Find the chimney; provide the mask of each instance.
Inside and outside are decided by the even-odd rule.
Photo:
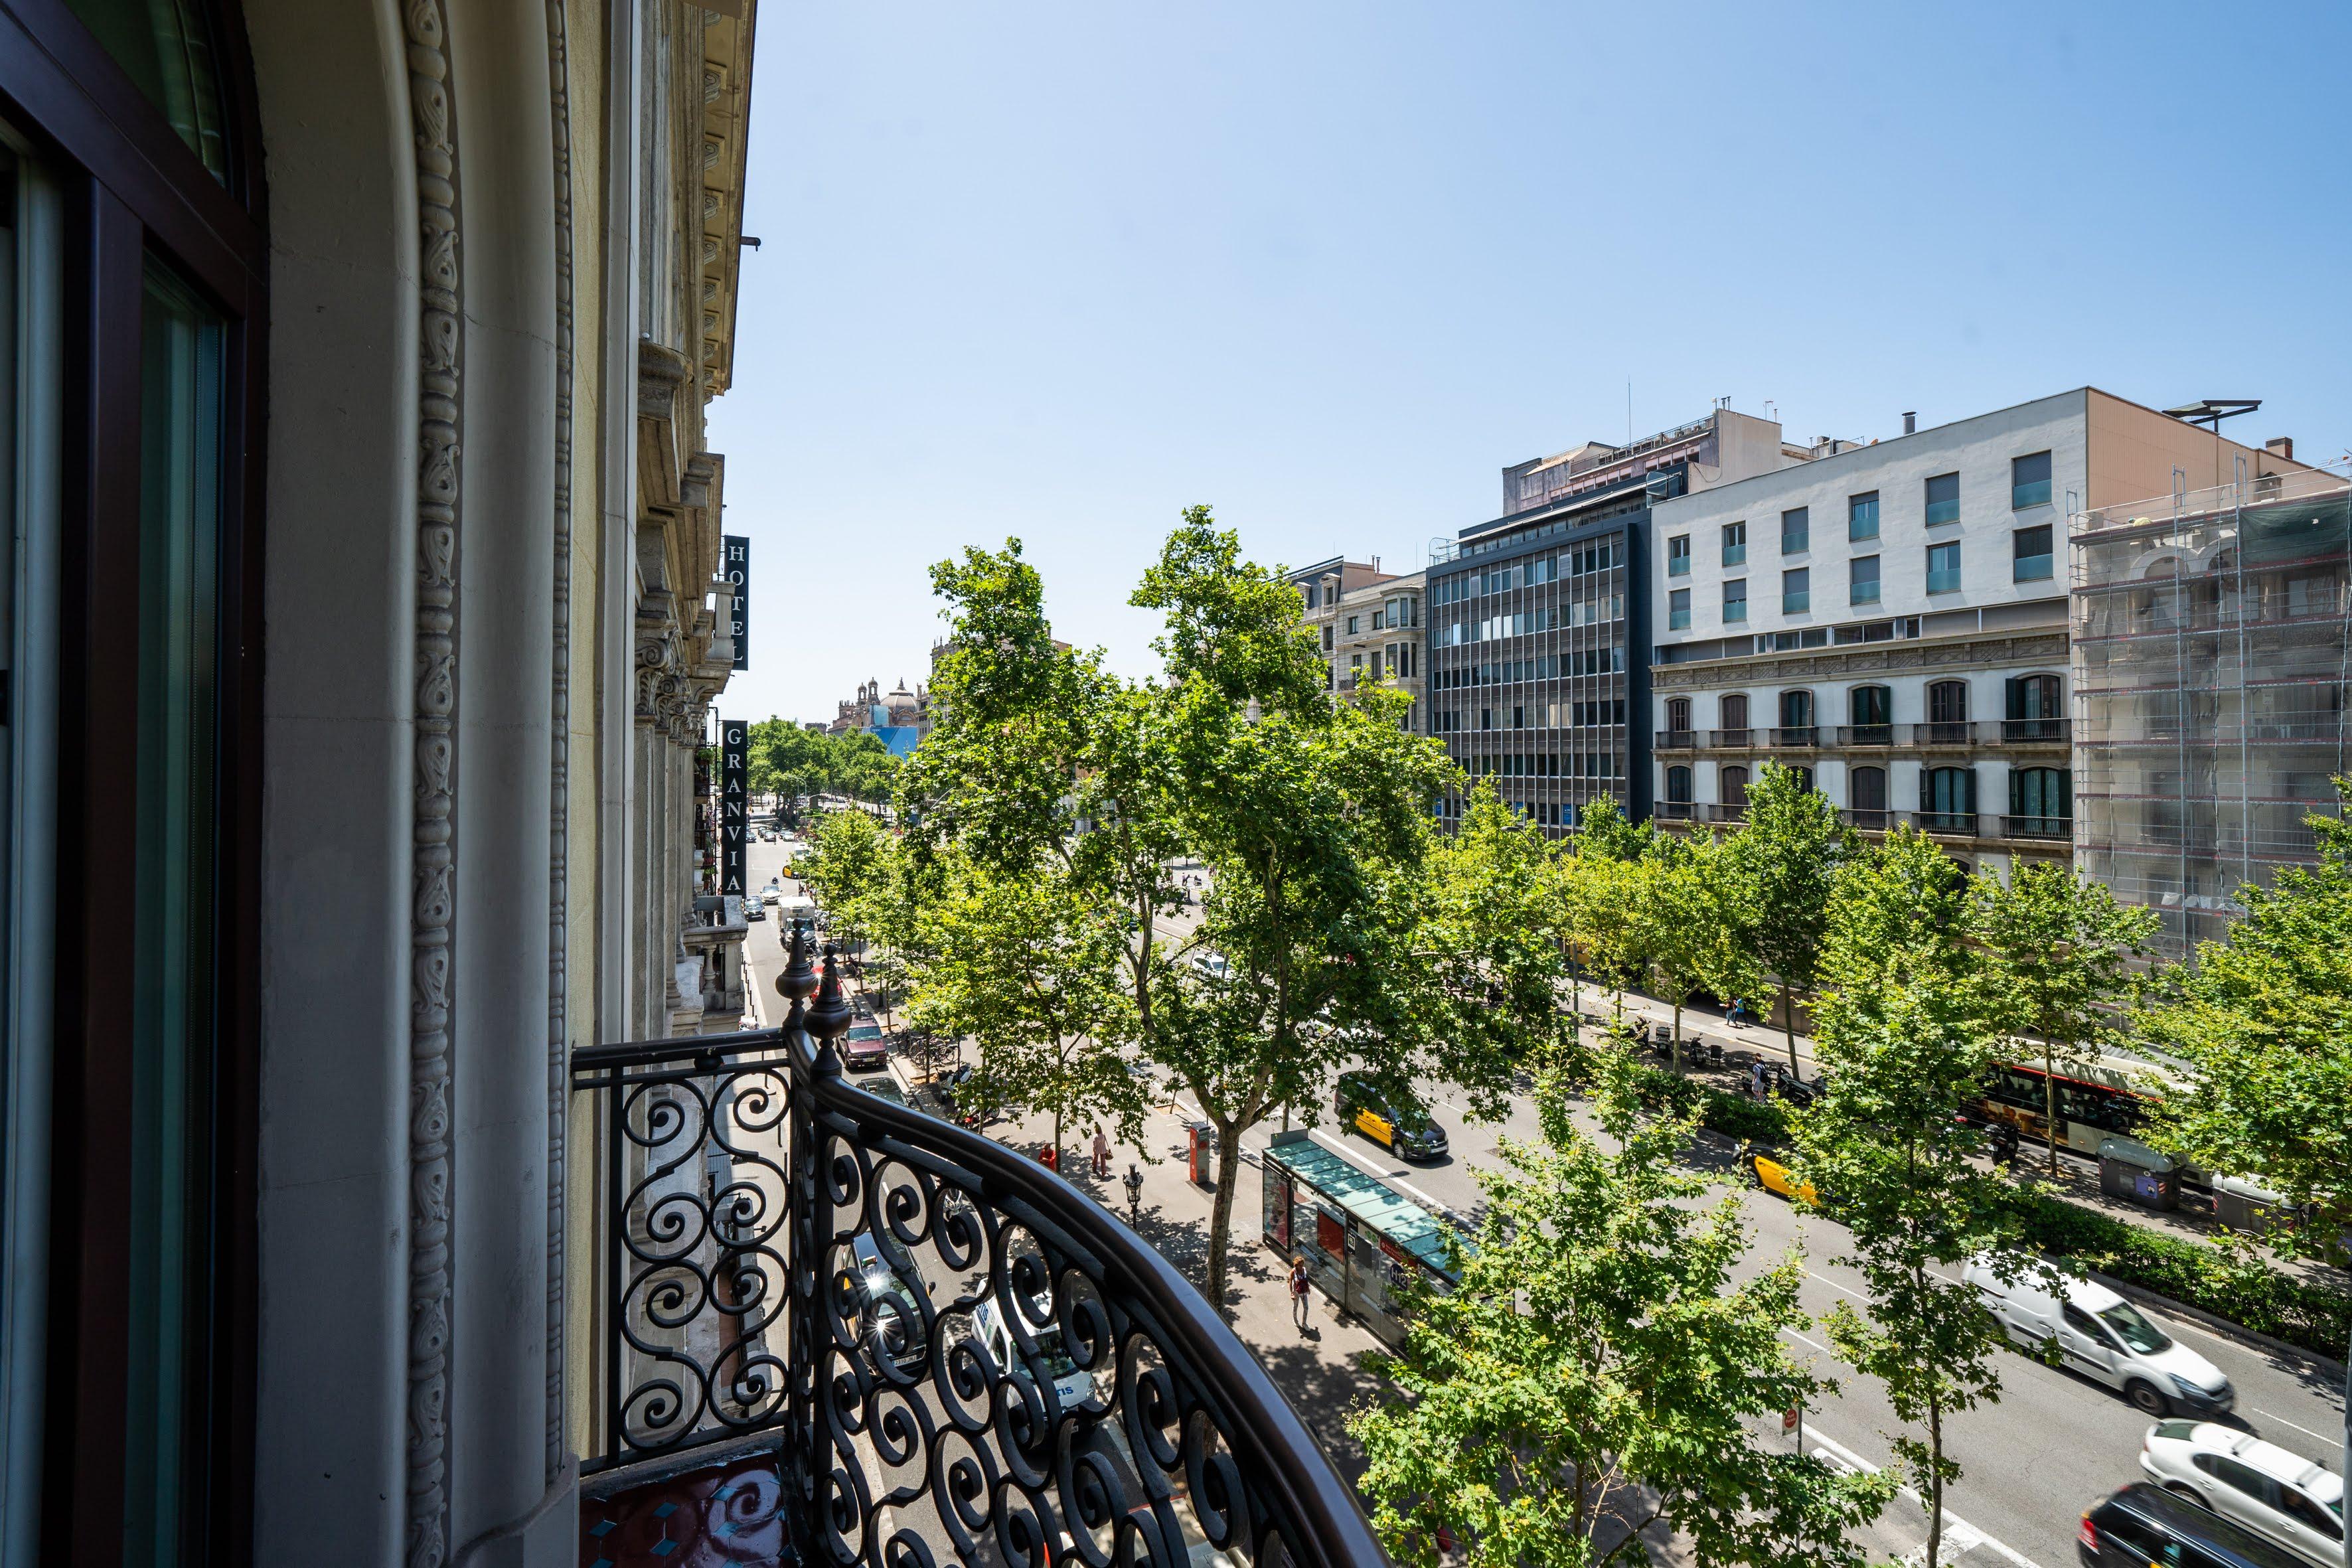
[[[2264,444],[2265,451],[2289,461],[2294,460],[2294,440],[2288,437],[2268,438]]]
[[[1903,415],[1903,435],[1909,436],[1916,433],[1916,411],[1906,411]]]

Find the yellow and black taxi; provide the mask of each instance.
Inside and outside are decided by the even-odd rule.
[[[1801,1182],[1794,1178],[1790,1152],[1773,1145],[1748,1140],[1740,1145],[1737,1157],[1738,1164],[1744,1169],[1754,1185],[1794,1201],[1800,1199],[1811,1205],[1818,1200],[1811,1183]]]
[[[1344,1128],[1358,1131],[1405,1159],[1434,1159],[1449,1152],[1446,1133],[1422,1109],[1394,1100],[1365,1074],[1349,1073],[1341,1075],[1334,1092],[1334,1114]]]

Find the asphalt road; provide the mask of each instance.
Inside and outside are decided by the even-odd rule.
[[[2002,1354],[2000,1402],[1959,1415],[1948,1426],[1950,1447],[1965,1472],[1945,1500],[1948,1519],[1961,1521],[1959,1563],[2062,1568],[2074,1560],[2074,1535],[2083,1510],[2126,1482],[2142,1479],[2136,1459],[2148,1423],[2114,1390],[2015,1352]],[[2237,1388],[2240,1421],[2272,1441],[2335,1469],[2344,1413],[2339,1388],[2310,1358],[2254,1349],[2171,1314],[2161,1314],[2163,1328],[2221,1368]],[[1469,1216],[1481,1206],[1475,1171],[1501,1165],[1501,1137],[1534,1141],[1539,1134],[1531,1103],[1519,1100],[1501,1125],[1471,1123],[1463,1105],[1438,1091],[1432,1103],[1454,1151],[1448,1160],[1408,1165],[1363,1136],[1324,1126],[1315,1130],[1317,1140],[1415,1196]],[[1846,1366],[1816,1327],[1790,1335],[1797,1354],[1840,1385],[1838,1394],[1804,1415],[1806,1445],[1837,1462],[1887,1463],[1895,1423],[1880,1384]],[[1864,1308],[1859,1274],[1839,1264],[1846,1233],[1832,1222],[1742,1184],[1742,1205],[1754,1229],[1754,1262],[1759,1268],[1793,1246],[1801,1248],[1805,1273],[1801,1304],[1817,1321],[1843,1299]],[[1923,1510],[1899,1500],[1880,1524],[1878,1545],[1899,1556],[1925,1540]],[[1730,1176],[1730,1142],[1703,1133],[1708,1155]],[[1245,1153],[1264,1149],[1274,1129],[1262,1127],[1243,1139]]]
[[[1951,1451],[1965,1471],[1947,1499],[1948,1560],[1968,1568],[2063,1568],[2074,1561],[2075,1527],[2085,1508],[2140,1474],[2136,1459],[2147,1422],[2115,1391],[2018,1353],[2003,1353],[2000,1402],[1957,1415],[1949,1424]],[[2344,1418],[2340,1388],[2313,1358],[2254,1348],[2170,1314],[2158,1314],[2166,1330],[2220,1366],[2237,1388],[2239,1421],[2272,1441],[2335,1469]],[[1481,1206],[1475,1171],[1502,1164],[1502,1139],[1533,1140],[1539,1134],[1532,1103],[1520,1099],[1501,1124],[1478,1124],[1439,1088],[1431,1101],[1454,1146],[1450,1158],[1407,1165],[1362,1136],[1319,1126],[1317,1140],[1417,1198],[1467,1217]],[[1816,1326],[1790,1334],[1794,1352],[1840,1385],[1838,1393],[1804,1415],[1805,1447],[1835,1462],[1882,1465],[1889,1461],[1895,1421],[1879,1384],[1843,1363]],[[1801,1248],[1805,1278],[1801,1304],[1817,1321],[1843,1299],[1863,1306],[1859,1274],[1835,1261],[1844,1249],[1843,1227],[1741,1184],[1742,1205],[1752,1226],[1757,1268],[1793,1246]],[[1926,1536],[1916,1502],[1898,1501],[1874,1531],[1869,1545],[1893,1558],[1914,1551]],[[780,927],[772,919],[751,931],[752,960],[764,987],[781,969]],[[782,864],[778,844],[753,842],[749,861],[752,887],[764,887]],[[1716,1159],[1730,1180],[1729,1142],[1705,1133],[1702,1157]],[[1244,1154],[1254,1159],[1277,1128],[1267,1124],[1244,1137]],[[1764,1030],[1741,1030],[1743,1045],[1765,1046]],[[1709,1034],[1723,1034],[1718,1018],[1697,1019]],[[1587,1010],[1605,1011],[1605,997],[1587,997]],[[771,1017],[776,999],[770,991],[761,997]]]

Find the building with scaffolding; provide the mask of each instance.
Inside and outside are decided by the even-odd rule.
[[[2190,490],[2180,469],[2171,496],[2084,511],[2071,521],[2071,605],[2077,866],[2124,900],[2161,912],[2160,948],[2174,958],[2225,933],[2243,885],[2269,885],[2282,868],[2316,860],[2308,816],[2336,809],[2333,779],[2350,769],[2346,694],[2352,682],[2352,475],[2293,464],[2291,445],[2275,443],[2271,452],[2232,457],[2231,482]]]

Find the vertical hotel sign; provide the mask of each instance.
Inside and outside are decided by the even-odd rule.
[[[740,896],[745,890],[748,828],[748,723],[740,721],[721,721],[720,828],[721,839],[720,893]]]
[[[748,585],[750,541],[748,536],[723,535],[723,576],[733,587],[730,632],[733,649],[732,668],[739,671],[748,669]]]

